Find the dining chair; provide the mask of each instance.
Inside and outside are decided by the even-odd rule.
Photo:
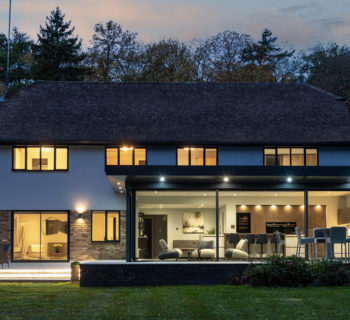
[[[343,246],[344,244],[345,256],[345,261],[347,261],[347,247],[346,232],[346,228],[344,227],[331,227],[330,230],[330,236],[328,240],[330,245],[331,254],[331,258],[334,258],[334,244],[340,244],[341,246],[341,260],[343,257]]]
[[[310,244],[313,246],[314,240],[314,238],[310,237],[301,237],[301,235],[299,227],[295,227],[295,231],[297,236],[297,247],[296,254],[299,258],[300,256],[301,246],[302,246],[306,247],[309,243]]]
[[[326,239],[324,231],[324,228],[315,228],[313,229],[314,245],[314,253],[313,251],[314,257],[317,261],[318,259],[318,243],[325,244],[326,244]],[[324,255],[325,253],[326,247],[325,249],[324,247]]]

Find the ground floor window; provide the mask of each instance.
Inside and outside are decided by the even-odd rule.
[[[107,241],[120,241],[120,211],[92,211],[92,242]]]
[[[135,214],[135,258],[140,260],[149,259],[155,260],[162,259],[215,259],[222,260],[232,257],[238,257],[244,259],[257,259],[266,258],[277,253],[284,256],[295,255],[298,244],[298,240],[294,228],[298,227],[302,236],[313,237],[316,229],[343,226],[347,228],[347,236],[350,237],[350,191],[309,191],[307,195],[307,220],[305,196],[304,191],[283,190],[267,191],[219,191],[217,195],[214,190],[200,191],[188,191],[153,190],[151,191],[136,191]],[[322,259],[327,254],[324,243],[321,238],[317,243],[317,256]],[[341,247],[335,245],[335,257],[341,256]],[[282,238],[278,240],[273,236],[277,230]],[[243,246],[239,246],[239,240],[248,240]],[[301,257],[306,254],[303,246],[300,251]],[[226,251],[237,247],[246,254],[236,250]],[[310,245],[309,258],[312,252]],[[180,248],[181,254],[176,253]]]
[[[68,238],[69,230],[68,213],[66,212],[52,211],[15,211],[13,214],[13,261],[30,260],[68,260]]]

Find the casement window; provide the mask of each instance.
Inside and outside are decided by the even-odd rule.
[[[59,146],[17,146],[13,148],[13,170],[16,171],[68,171],[68,148]]]
[[[146,148],[123,147],[106,147],[106,166],[114,166],[121,165],[130,166],[134,165],[135,166],[146,165]]]
[[[264,148],[264,165],[267,166],[318,166],[318,152],[317,148],[311,147],[286,147],[268,147]]]
[[[183,148],[177,148],[177,165],[180,166],[217,166],[217,149],[211,147],[207,148],[201,147],[187,147]]]
[[[120,211],[92,211],[92,241],[94,242],[120,241]]]

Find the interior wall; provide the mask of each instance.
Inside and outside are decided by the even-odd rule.
[[[173,248],[173,240],[200,240],[200,236],[203,234],[193,234],[183,233],[182,223],[183,211],[200,211],[204,213],[204,231],[205,233],[212,228],[215,228],[216,224],[216,215],[215,210],[209,209],[154,209],[142,209],[141,211],[146,215],[167,215],[167,227],[168,231],[167,235],[168,239],[168,244],[169,248]],[[136,237],[138,237],[138,228],[136,225]]]

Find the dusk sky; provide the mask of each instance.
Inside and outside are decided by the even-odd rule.
[[[146,41],[153,41],[171,37],[186,41],[195,37],[202,38],[229,29],[242,33],[247,33],[257,38],[265,27],[269,27],[282,43],[287,41],[299,50],[315,45],[318,41],[325,42],[332,41],[350,45],[350,0],[316,0],[312,1],[302,0],[247,0],[243,1],[229,0],[85,0],[13,0],[13,25],[19,27],[20,31],[28,33],[35,40],[40,24],[44,24],[46,15],[57,6],[61,7],[66,16],[76,28],[76,34],[83,38],[83,42],[86,47],[91,39],[93,26],[98,22],[112,19],[122,24],[123,28],[139,33],[139,39]],[[7,34],[8,12],[8,0],[0,0],[0,31]]]

